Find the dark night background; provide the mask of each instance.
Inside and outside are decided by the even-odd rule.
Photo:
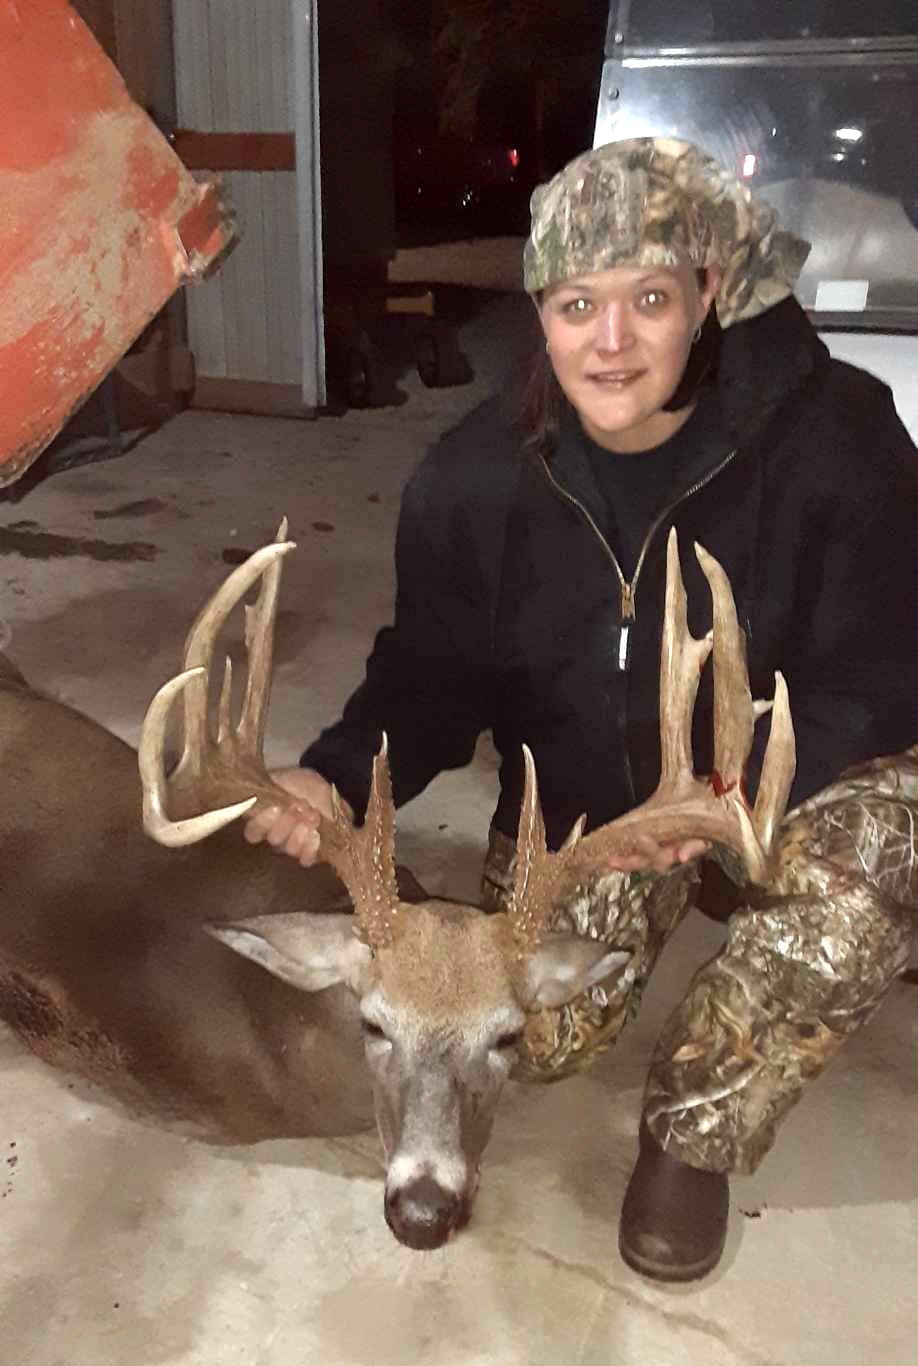
[[[526,231],[530,190],[592,141],[608,7],[607,0],[577,0],[561,5],[543,0],[458,0],[421,5],[415,0],[379,0],[385,55],[393,66],[393,174],[399,239],[418,240],[452,229],[466,233]]]

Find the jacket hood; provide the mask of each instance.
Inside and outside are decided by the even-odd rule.
[[[829,363],[829,354],[797,300],[792,296],[750,320],[737,323],[722,334],[714,381],[723,426],[735,445],[741,448],[758,439],[784,406],[820,371]]]

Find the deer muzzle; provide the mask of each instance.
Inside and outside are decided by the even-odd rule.
[[[407,1184],[396,1188],[388,1188],[385,1197],[385,1216],[387,1224],[400,1243],[414,1250],[433,1250],[445,1245],[452,1233],[465,1226],[470,1216],[470,1199],[467,1194],[445,1189],[429,1175],[423,1175]]]

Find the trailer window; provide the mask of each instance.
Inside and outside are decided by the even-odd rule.
[[[654,56],[607,63],[595,134],[597,144],[630,137],[661,135],[687,139],[706,149],[775,208],[783,225],[813,244],[797,291],[802,303],[827,322],[868,327],[918,328],[918,104],[918,61],[887,56],[861,64],[832,64],[831,59],[784,56],[780,61],[714,61],[702,58]]]
[[[622,31],[626,47],[674,48],[714,44],[757,45],[770,42],[813,41],[895,38],[914,33],[918,24],[915,0],[812,0],[732,0],[623,0],[615,10],[616,20],[610,27],[612,32]]]

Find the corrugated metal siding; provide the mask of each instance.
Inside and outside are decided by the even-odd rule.
[[[234,172],[224,175],[241,227],[241,242],[216,277],[188,294],[189,338],[200,376],[298,384],[302,381],[301,299],[295,174],[283,172]],[[178,125],[203,132],[284,132],[292,130],[290,57],[292,40],[289,0],[181,0],[174,7]]]
[[[174,7],[178,118],[180,125],[202,131],[289,131],[292,127],[289,62],[291,42],[290,0],[180,0]]]

